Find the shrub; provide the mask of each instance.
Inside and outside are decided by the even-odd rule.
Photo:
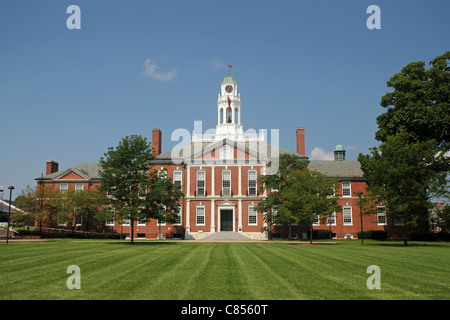
[[[58,232],[56,233],[39,231],[23,230],[18,230],[18,235],[21,236],[29,235],[36,236],[41,236],[41,238],[45,238],[49,239],[52,238],[65,238],[86,239],[120,239],[120,234],[112,233],[86,233],[64,232]]]
[[[381,230],[368,230],[363,232],[364,239],[365,239],[384,240],[388,238],[388,234],[387,231]],[[358,239],[361,239],[361,232],[357,232]]]

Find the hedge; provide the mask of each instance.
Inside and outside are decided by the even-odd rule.
[[[87,239],[120,239],[120,234],[114,233],[86,233],[64,232],[58,232],[56,233],[39,231],[25,230],[18,230],[17,233],[18,236],[28,236],[26,235],[35,236],[39,236],[42,238],[66,238]]]
[[[363,231],[364,240],[365,239],[384,240],[388,238],[388,234],[387,231],[379,230],[366,230],[368,231]],[[361,231],[359,231],[358,233],[357,231],[358,239],[361,239]]]

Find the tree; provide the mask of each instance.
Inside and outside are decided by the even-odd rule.
[[[100,216],[101,211],[100,207],[103,202],[103,195],[97,190],[84,190],[78,191],[71,189],[64,191],[55,191],[48,200],[48,206],[50,207],[53,214],[53,219],[55,223],[63,223],[74,231],[77,225],[82,225],[86,231],[95,231],[101,221]]]
[[[291,239],[291,226],[294,221],[293,218],[287,215],[281,215],[277,212],[281,203],[281,193],[286,187],[285,181],[290,172],[292,171],[305,169],[307,165],[306,161],[299,160],[296,156],[287,154],[281,154],[278,159],[278,171],[274,174],[269,173],[265,175],[260,176],[258,180],[259,188],[259,192],[262,194],[265,190],[267,193],[267,197],[256,205],[257,212],[263,213],[264,222],[266,223],[267,227],[263,227],[261,231],[267,231],[271,233],[275,224],[289,225],[289,233],[288,238]]]
[[[40,184],[34,188],[27,186],[26,189],[22,190],[20,195],[16,198],[17,206],[27,213],[31,215],[36,222],[37,222],[38,228],[41,232],[42,228],[43,222],[47,221],[51,219],[50,212],[50,205],[47,200],[53,197],[55,190],[51,187],[44,184]]]
[[[285,180],[286,186],[281,193],[281,203],[278,210],[280,215],[291,217],[296,223],[308,225],[310,232],[310,243],[312,243],[313,223],[321,215],[328,217],[334,212],[340,211],[340,207],[337,202],[338,198],[332,196],[333,188],[337,185],[335,180],[319,172],[305,168],[305,169],[291,172]]]
[[[162,218],[165,220],[178,213],[179,207],[175,204],[182,195],[180,187],[174,187],[172,182],[164,175],[159,173],[154,169],[150,168],[151,161],[154,157],[150,143],[144,138],[136,135],[122,139],[116,148],[110,147],[100,160],[101,169],[100,173],[101,183],[99,190],[107,194],[107,206],[114,208],[118,219],[122,220],[126,219],[130,221],[131,229],[131,242],[133,245],[134,225],[134,221],[141,220],[145,221],[151,218]]]
[[[284,154],[279,156],[279,170],[277,174],[261,176],[259,180],[262,193],[265,189],[269,195],[256,206],[258,212],[264,213],[264,219],[268,226],[262,230],[270,230],[274,224],[289,224],[289,239],[291,232],[291,223],[300,223],[308,225],[311,231],[313,223],[317,215],[324,215],[329,216],[334,212],[339,210],[337,203],[337,198],[332,196],[332,191],[336,184],[335,180],[316,171],[308,170],[306,161],[302,161],[291,155]],[[312,243],[312,231],[310,240]]]
[[[151,205],[148,209],[150,217],[156,217],[160,228],[161,222],[175,222],[180,212],[181,207],[179,201],[184,195],[180,185],[174,184],[172,180],[168,178],[165,170],[158,172],[156,170],[152,170],[149,175],[149,198]],[[161,233],[160,229],[159,233]]]
[[[388,108],[386,112],[380,115],[377,119],[379,129],[376,133],[376,139],[382,142],[387,141],[388,137],[397,134],[403,129],[409,133],[410,142],[427,141],[435,140],[439,150],[445,152],[450,151],[450,69],[449,65],[450,57],[450,50],[442,55],[437,57],[430,62],[431,68],[426,71],[424,62],[414,62],[407,65],[398,73],[391,77],[387,84],[393,91],[384,95],[381,100],[381,107]],[[447,167],[439,169],[448,171],[449,167],[447,162]]]
[[[132,135],[134,136],[122,138],[116,148],[110,147],[99,162],[101,166],[100,174],[101,182],[99,190],[107,194],[107,205],[114,208],[121,223],[125,219],[130,220],[131,230],[131,243],[133,243],[134,231],[134,221],[146,218],[146,210],[150,205],[147,191],[149,187],[148,178],[148,174],[150,162],[154,157],[152,153],[151,145],[142,136]]]
[[[427,209],[430,205],[430,199],[434,196],[447,192],[447,172],[437,172],[433,167],[440,166],[448,160],[445,155],[439,152],[439,147],[436,141],[411,142],[410,134],[403,129],[398,133],[390,137],[378,147],[371,148],[371,155],[360,154],[358,158],[368,186],[368,191],[377,197],[378,201],[386,203],[386,212],[402,221],[404,245],[407,245],[407,228],[415,226],[423,219],[427,220],[428,214]]]

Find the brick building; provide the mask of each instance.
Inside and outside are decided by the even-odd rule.
[[[227,75],[221,84],[217,104],[217,125],[214,133],[193,132],[188,143],[176,147],[162,154],[162,132],[158,129],[152,129],[152,144],[156,157],[152,162],[151,167],[158,170],[167,170],[167,176],[182,187],[185,196],[181,204],[181,213],[175,224],[162,223],[154,219],[136,222],[134,237],[151,239],[156,237],[194,239],[210,238],[225,232],[253,239],[267,239],[267,234],[260,231],[264,225],[263,216],[255,211],[255,206],[267,195],[258,193],[257,179],[261,175],[269,174],[277,169],[279,154],[294,154],[298,159],[307,160],[305,153],[305,128],[297,128],[296,135],[297,153],[279,148],[277,131],[271,130],[271,144],[268,143],[267,131],[244,130],[241,119],[241,104],[238,84],[232,76]],[[344,211],[337,213],[324,224],[319,218],[314,225],[315,229],[330,229],[336,238],[356,238],[356,234],[360,229],[360,212],[356,203],[358,199],[357,191],[365,192],[366,185],[358,161],[345,161],[345,149],[340,144],[335,148],[335,161],[309,161],[309,168],[316,170],[338,179],[342,189],[339,201]],[[100,181],[98,164],[83,164],[60,171],[57,163],[48,160],[46,175],[36,179],[38,183],[53,184],[56,189],[65,190],[69,189],[84,190],[97,187]],[[385,230],[387,226],[385,215],[381,209],[378,215],[363,216],[364,230]],[[111,220],[106,222],[106,226],[116,231],[130,235],[131,226]],[[277,235],[287,238],[287,227],[277,225],[273,231]],[[300,238],[306,231],[304,227],[293,226],[292,233]]]

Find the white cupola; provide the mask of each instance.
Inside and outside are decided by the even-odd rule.
[[[230,75],[226,76],[221,84],[221,91],[218,96],[217,107],[218,105],[218,122],[216,128],[216,135],[226,135],[230,136],[241,135],[243,131],[241,120],[241,108],[240,93],[238,93],[238,85],[233,76]]]

